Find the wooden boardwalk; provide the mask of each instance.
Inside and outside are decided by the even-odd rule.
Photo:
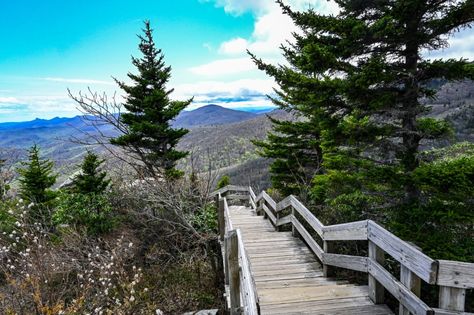
[[[219,235],[222,247],[227,305],[228,312],[233,315],[285,314],[368,315],[394,314],[385,304],[386,291],[399,301],[398,315],[474,315],[465,311],[467,290],[474,288],[474,263],[432,259],[415,246],[399,238],[372,220],[367,220],[326,226],[294,196],[289,196],[279,202],[274,201],[264,190],[257,197],[251,187],[227,186],[213,193],[218,211]],[[332,279],[334,266],[367,274],[368,286],[362,286]],[[337,242],[356,241],[366,242],[368,251],[362,256],[337,253]],[[439,307],[430,306],[421,299],[422,282],[439,287]],[[384,262],[387,255],[399,264],[399,273],[396,277],[392,271],[386,270]],[[291,232],[281,232],[290,228]]]
[[[277,232],[270,222],[262,216],[257,216],[256,212],[245,206],[229,206],[230,217],[233,227],[241,230],[243,241],[249,257],[252,272],[257,290],[261,314],[338,314],[342,315],[357,314],[363,315],[368,314],[380,315],[393,314],[385,305],[374,305],[369,296],[367,286],[357,286],[346,282],[331,280],[324,277],[322,267],[313,254],[301,240],[292,236],[292,232]]]

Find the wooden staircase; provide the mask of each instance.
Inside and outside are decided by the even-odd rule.
[[[466,290],[474,287],[474,264],[454,261],[434,260],[424,254],[416,247],[402,240],[371,220],[360,221],[330,226],[325,226],[302,204],[292,195],[277,203],[264,190],[257,197],[250,187],[228,186],[213,193],[218,208],[219,228],[223,254],[227,307],[230,314],[312,314],[341,315],[352,314],[369,315],[394,314],[385,304],[384,292],[388,291],[399,303],[399,315],[433,315],[474,315],[464,311]],[[334,253],[334,241],[368,241],[368,253],[366,257]],[[368,285],[360,286],[331,278],[333,267],[337,267],[367,273]],[[420,298],[422,281],[439,287],[439,308],[429,306]],[[384,259],[387,254],[400,263],[400,274],[397,278],[384,268]],[[281,232],[283,226],[291,227],[291,231]]]
[[[241,230],[243,242],[245,246],[256,286],[261,314],[364,314],[384,315],[393,313],[384,305],[376,305],[370,300],[367,286],[358,286],[339,281],[331,280],[324,277],[323,268],[316,258],[302,241],[292,236],[292,232],[277,232],[270,222],[247,207],[237,206],[229,206],[229,212],[233,227]]]

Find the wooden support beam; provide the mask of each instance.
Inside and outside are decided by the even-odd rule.
[[[335,275],[335,271],[333,267],[332,269],[331,266],[326,264],[323,264],[323,273],[325,277],[332,277]],[[334,242],[326,241],[323,242],[323,247],[324,253],[334,253]]]
[[[219,197],[220,196],[216,196],[216,200],[218,215],[218,224],[220,240],[222,241],[224,240],[225,232],[225,216],[224,211],[225,206],[224,203],[224,199]]]
[[[400,274],[400,281],[406,288],[412,292],[417,296],[420,297],[421,291],[421,280],[417,275],[412,272],[406,267],[403,265],[401,265]],[[399,310],[399,315],[409,315],[411,314],[407,308],[403,306],[404,305],[400,303]]]
[[[372,301],[376,304],[384,304],[384,289],[383,285],[376,280],[376,278],[369,273],[368,279],[369,291],[369,296]],[[385,259],[385,255],[384,251],[377,246],[373,241],[369,241],[369,254],[368,252],[369,259],[371,258],[381,265],[382,265]]]
[[[452,287],[440,286],[439,291],[439,308],[452,311],[464,311],[465,305],[466,289]]]
[[[230,298],[230,303],[231,307],[230,311],[231,315],[240,313],[241,302],[240,299],[241,292],[240,287],[240,276],[239,255],[239,251],[238,236],[235,230],[229,231],[225,238],[226,248],[226,259],[228,263],[228,275]]]

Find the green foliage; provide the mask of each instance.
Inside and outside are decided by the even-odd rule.
[[[217,218],[217,211],[214,205],[209,204],[204,207],[193,214],[190,220],[191,223],[196,230],[201,233],[216,233],[218,225]]]
[[[130,153],[136,155],[145,166],[145,171],[151,176],[163,175],[169,178],[175,178],[183,175],[175,169],[176,162],[189,154],[175,149],[178,142],[188,131],[184,129],[172,129],[171,122],[182,110],[191,103],[192,99],[185,101],[172,101],[169,97],[173,90],[169,90],[165,87],[171,76],[171,67],[165,66],[164,57],[160,49],[156,48],[153,38],[150,24],[147,20],[145,23],[144,36],[139,36],[140,40],[139,48],[144,57],[140,58],[132,57],[132,64],[138,69],[138,74],[129,73],[128,76],[132,83],[131,85],[116,80],[119,86],[126,94],[124,107],[128,111],[121,114],[120,120],[128,129],[127,133],[112,140],[111,143],[123,147]]]
[[[373,218],[391,226],[409,240],[420,241],[438,257],[452,257],[458,248],[461,259],[472,258],[468,249],[471,238],[466,233],[472,230],[472,156],[439,159],[433,152],[429,160],[422,160],[421,144],[428,140],[435,141],[451,134],[451,127],[446,121],[428,117],[429,111],[421,99],[433,99],[435,95],[433,80],[441,79],[445,82],[473,78],[472,63],[466,59],[428,60],[421,52],[436,50],[444,46],[453,31],[470,25],[474,18],[474,8],[471,1],[448,2],[398,1],[391,2],[350,0],[337,2],[340,8],[338,15],[323,15],[314,10],[296,12],[279,0],[279,4],[300,31],[294,35],[294,44],[281,47],[288,66],[268,64],[252,55],[255,63],[278,83],[277,96],[272,99],[276,105],[299,116],[299,120],[294,122],[273,121],[274,132],[268,135],[267,140],[255,142],[262,156],[274,159],[271,168],[273,186],[286,195],[291,193],[302,194],[311,185],[310,195],[318,212],[327,223],[339,223],[367,218]],[[443,238],[443,233],[448,236],[437,246],[435,240]],[[422,239],[432,234],[435,241]]]
[[[444,136],[448,136],[453,134],[453,130],[448,122],[443,120],[439,120],[432,118],[426,117],[417,119],[417,123],[418,129],[422,132],[425,138],[433,138],[435,139]]]
[[[221,177],[217,184],[216,189],[217,189],[223,188],[231,184],[229,175],[225,175]]]
[[[72,225],[81,228],[85,228],[87,233],[90,235],[100,235],[110,232],[116,224],[116,220],[113,215],[113,209],[107,197],[103,194],[95,194],[91,193],[87,194],[71,193],[62,192],[59,196],[58,204],[56,210],[53,215],[53,223],[58,226],[63,224]]]
[[[9,200],[5,201],[1,201],[0,204],[0,234],[4,233],[8,234],[12,232],[15,228],[16,217],[15,215],[19,208],[17,204],[19,202],[16,200]]]
[[[99,167],[103,164],[105,160],[100,160],[98,156],[95,153],[88,151],[85,157],[81,166],[81,173],[74,178],[73,183],[74,191],[81,194],[100,194],[104,192],[107,188],[111,181],[106,179],[107,173],[99,171]]]
[[[10,187],[6,182],[4,177],[4,173],[3,170],[6,160],[4,160],[0,159],[0,201],[2,201],[5,197]]]
[[[28,162],[22,162],[23,168],[18,169],[20,176],[19,180],[20,184],[20,195],[24,200],[36,204],[30,208],[29,214],[32,218],[41,222],[48,222],[48,211],[45,209],[53,206],[52,203],[56,197],[56,192],[50,189],[54,185],[57,176],[52,173],[53,163],[52,161],[40,159],[40,153],[38,145],[34,145],[28,152],[29,154],[29,158]]]
[[[463,260],[470,262],[474,260],[474,240],[473,236],[474,226],[474,179],[474,155],[471,150],[471,153],[440,157],[433,161],[423,163],[414,173],[414,181],[421,191],[422,195],[419,202],[409,207],[403,207],[394,212],[392,223],[393,228],[402,236],[415,241],[432,256],[441,259]],[[444,149],[431,154],[439,155],[441,151],[453,151]],[[474,149],[474,145],[470,144],[470,150]]]

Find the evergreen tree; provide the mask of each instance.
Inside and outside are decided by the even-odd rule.
[[[272,185],[284,194],[305,194],[312,178],[316,175],[324,173],[323,156],[323,146],[333,145],[338,136],[337,123],[347,112],[347,106],[342,96],[344,80],[334,74],[345,71],[349,64],[345,59],[350,57],[350,53],[344,40],[330,33],[336,28],[340,28],[339,23],[344,23],[335,17],[318,15],[314,11],[302,12],[293,12],[290,8],[279,1],[284,13],[290,16],[300,32],[294,34],[295,41],[290,45],[280,47],[288,64],[277,66],[266,63],[251,53],[252,58],[259,68],[275,79],[280,87],[275,91],[277,96],[271,99],[278,107],[300,117],[297,121],[279,121],[272,119],[274,130],[265,141],[256,141],[255,144],[260,147],[262,156],[275,159],[271,166]]]
[[[53,165],[52,161],[40,159],[40,152],[39,148],[36,144],[28,150],[29,156],[28,162],[24,162],[21,164],[25,167],[18,170],[20,176],[19,180],[20,184],[20,195],[25,201],[35,203],[35,206],[31,208],[33,218],[46,222],[48,218],[44,218],[43,208],[46,208],[56,196],[55,192],[50,189],[54,185],[57,176],[52,173]]]
[[[427,59],[424,52],[448,46],[447,39],[457,30],[467,27],[474,21],[474,4],[473,0],[461,1],[424,1],[414,0],[394,1],[390,0],[372,1],[342,0],[337,2],[341,8],[340,18],[348,22],[343,33],[344,38],[350,45],[353,56],[353,64],[347,72],[345,96],[351,106],[350,114],[339,124],[345,131],[345,146],[354,149],[358,159],[372,165],[372,170],[366,170],[388,184],[389,190],[401,190],[398,203],[409,205],[420,201],[421,191],[411,176],[420,165],[419,154],[421,145],[424,141],[435,139],[449,134],[450,128],[445,121],[425,117],[429,110],[421,101],[422,98],[434,98],[435,90],[429,88],[431,80],[442,78],[448,81],[474,77],[474,66],[465,59],[431,60]]]
[[[148,175],[174,177],[182,174],[174,168],[177,161],[185,157],[189,153],[176,150],[177,143],[188,131],[184,129],[173,129],[171,123],[182,110],[191,103],[192,99],[184,101],[170,101],[170,95],[174,90],[165,88],[171,76],[171,67],[165,66],[164,57],[161,50],[156,48],[153,38],[150,24],[147,20],[145,23],[144,36],[139,36],[141,41],[139,48],[144,57],[140,58],[132,57],[132,64],[138,69],[138,74],[129,73],[128,76],[133,83],[129,86],[123,82],[116,80],[120,87],[126,94],[124,106],[128,112],[122,113],[119,120],[128,127],[128,133],[112,140],[112,144],[121,146],[130,153],[136,155],[144,165]]]
[[[110,180],[106,179],[107,175],[105,171],[101,172],[98,168],[106,161],[99,159],[98,155],[92,152],[88,151],[85,157],[81,166],[81,173],[75,177],[72,184],[74,188],[75,192],[82,194],[100,194],[104,192],[107,188],[110,183]]]

